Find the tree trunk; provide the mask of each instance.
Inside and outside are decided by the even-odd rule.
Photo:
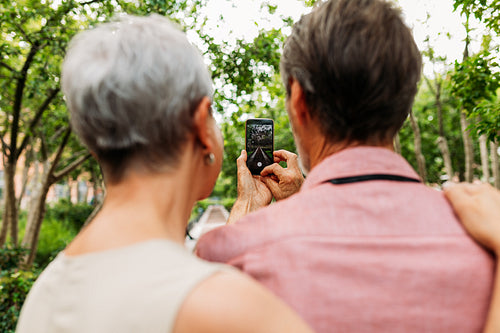
[[[40,229],[42,224],[45,212],[45,205],[47,194],[50,186],[50,182],[49,180],[51,167],[48,165],[48,161],[43,161],[43,171],[41,177],[34,184],[31,195],[24,237],[22,241],[22,246],[30,250],[25,259],[24,264],[29,267],[33,263],[36,253]]]
[[[498,149],[498,144],[495,140],[495,142],[491,141],[490,144],[491,167],[492,168],[493,182],[494,186],[498,189],[500,189],[500,177]]]
[[[3,215],[2,229],[0,233],[0,246],[2,246],[6,243],[7,237],[8,232],[10,231],[10,237],[11,243],[16,247],[18,243],[18,232],[17,205],[15,191],[15,184],[14,180],[16,168],[15,164],[11,164],[7,161],[4,166],[5,178],[5,203]]]
[[[394,149],[397,154],[401,155],[401,145],[400,138],[399,134],[397,134],[394,139]]]
[[[421,136],[417,121],[416,120],[414,115],[413,112],[410,112],[410,121],[412,129],[414,133],[414,139],[415,153],[418,166],[418,172],[423,182],[426,182],[426,166],[425,159],[422,153],[421,144]]]
[[[46,199],[50,185],[44,184],[40,189],[38,193],[33,193],[32,200],[33,200],[33,204],[28,214],[27,227],[29,224],[30,228],[26,230],[25,236],[23,239],[22,246],[30,250],[25,260],[24,265],[27,267],[31,267],[35,259],[40,231],[41,225],[44,219],[45,211]]]
[[[36,183],[36,189],[34,189],[30,204],[30,208],[27,222],[25,235],[23,239],[23,246],[29,248],[29,253],[25,258],[25,266],[30,267],[35,259],[41,225],[45,214],[45,208],[47,196],[50,186],[59,181],[73,171],[87,159],[91,156],[87,154],[82,155],[64,168],[64,169],[58,172],[55,171],[65,146],[69,140],[70,130],[68,129],[62,142],[52,162],[45,160],[43,163],[43,171],[41,180]]]
[[[447,142],[447,141],[443,136],[439,136],[437,140],[437,143],[441,153],[442,154],[445,168],[445,171],[447,176],[447,180],[450,181],[452,180],[454,175],[453,173],[453,169],[452,165],[451,156]]]
[[[9,207],[9,196],[7,193],[8,185],[7,187],[8,181],[8,175],[4,167],[4,180],[5,188],[3,196],[4,196],[4,208],[2,216],[2,223],[0,231],[0,247],[3,247],[6,241],[8,231],[9,227],[9,221],[7,217],[7,211],[8,211],[7,207]]]
[[[21,207],[21,202],[23,198],[26,191],[29,178],[29,170],[32,163],[33,158],[32,157],[32,149],[28,149],[30,150],[27,150],[25,156],[25,160],[22,175],[22,188],[16,203],[17,211],[19,211]]]
[[[436,74],[436,87],[434,91],[435,93],[435,100],[438,118],[439,136],[437,140],[438,147],[443,157],[444,164],[448,182],[451,181],[454,175],[452,166],[451,157],[448,146],[444,129],[443,110],[442,106],[441,97],[442,83],[440,77],[439,79]],[[431,87],[430,82],[428,87]]]
[[[487,139],[486,135],[480,135],[479,139],[480,147],[481,164],[482,170],[482,181],[485,182],[489,183],[490,179],[489,166],[488,145]]]
[[[469,126],[469,122],[463,109],[460,116],[462,135],[464,147],[465,159],[465,173],[464,177],[466,182],[473,182],[473,171],[474,155],[472,141],[468,128]]]

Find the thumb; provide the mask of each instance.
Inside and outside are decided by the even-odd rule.
[[[236,163],[237,161],[237,166],[238,170],[243,169],[241,168],[246,168],[247,154],[245,150],[242,150],[239,157],[237,158]]]
[[[279,186],[277,182],[270,177],[261,177],[261,179],[269,189],[272,193],[273,195],[279,191]]]

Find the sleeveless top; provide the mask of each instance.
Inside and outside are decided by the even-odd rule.
[[[151,240],[120,248],[76,256],[65,256],[62,251],[39,277],[30,291],[21,312],[16,332],[21,333],[36,333],[121,332],[156,332],[167,333],[173,330],[177,314],[183,302],[188,295],[199,283],[218,272],[229,269],[222,265],[208,263],[197,258],[181,245],[167,240]]]

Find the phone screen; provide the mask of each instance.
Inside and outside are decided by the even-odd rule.
[[[247,161],[247,165],[252,174],[257,175],[267,166],[273,164],[274,160],[273,156],[274,146],[274,120],[257,118],[258,119],[250,119],[246,121],[246,141]]]

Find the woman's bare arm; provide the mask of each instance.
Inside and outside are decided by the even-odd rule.
[[[229,332],[234,333],[281,333],[285,332],[296,333],[309,333],[313,332],[299,316],[280,300],[263,287],[248,277],[238,272],[224,272],[215,275],[203,282],[191,292],[183,304],[177,318],[174,333],[186,333],[190,332],[211,333]]]
[[[445,189],[445,194],[452,205],[457,215],[471,236],[481,244],[494,252],[497,258],[497,266],[495,282],[488,318],[485,327],[484,332],[500,332],[500,266],[498,262],[500,255],[500,192],[487,184],[464,184],[466,183],[451,186]]]

